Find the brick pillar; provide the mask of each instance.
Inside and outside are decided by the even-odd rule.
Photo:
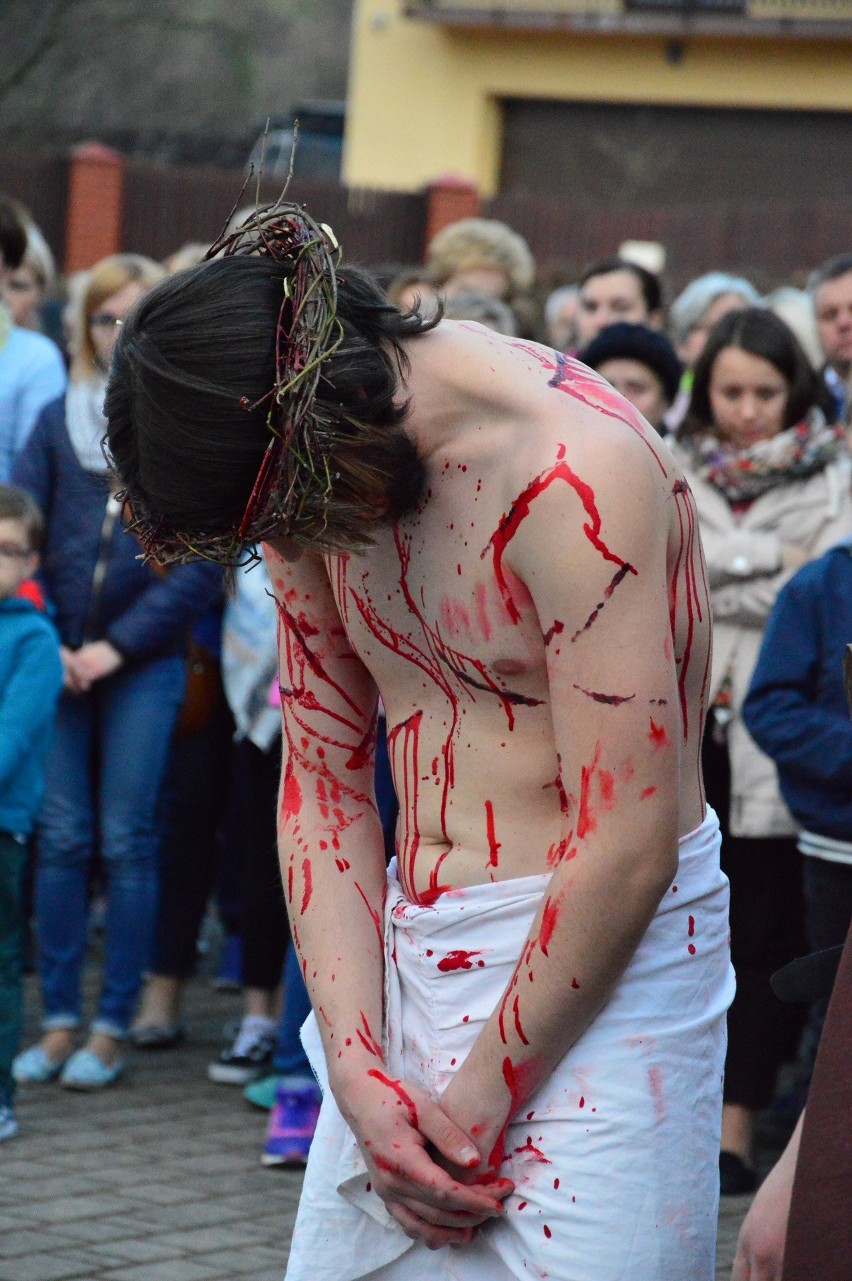
[[[445,174],[434,180],[427,188],[426,248],[438,232],[448,225],[465,218],[479,216],[481,208],[480,196],[476,187],[470,180],[450,174]]]
[[[98,142],[85,142],[73,149],[69,176],[64,269],[68,274],[89,268],[102,258],[122,250],[122,221],[125,160],[118,152]]]

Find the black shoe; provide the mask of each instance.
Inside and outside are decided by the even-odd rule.
[[[277,1029],[272,1021],[248,1016],[243,1020],[233,1045],[219,1056],[218,1060],[208,1066],[208,1077],[212,1082],[246,1086],[269,1070],[277,1037]]]
[[[719,1156],[720,1186],[720,1194],[724,1196],[745,1195],[756,1191],[758,1181],[756,1171],[748,1166],[737,1154],[722,1150]]]

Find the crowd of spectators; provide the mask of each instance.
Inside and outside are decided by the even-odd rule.
[[[243,1015],[226,1050],[208,1067],[211,1081],[242,1088],[249,1103],[271,1111],[264,1163],[296,1165],[305,1161],[320,1100],[297,1035],[309,1002],[288,934],[275,849],[275,800],[281,753],[275,613],[263,564],[239,572],[227,593],[218,569],[202,562],[163,572],[141,560],[102,453],[104,394],[117,327],[138,298],[162,275],[199,261],[202,246],[186,245],[162,265],[134,253],[116,254],[59,286],[51,251],[25,210],[0,198],[0,1125],[0,1140],[15,1134],[14,1086],[39,1082],[94,1092],[120,1079],[134,1050],[176,1050],[191,1031],[183,1003],[205,921],[215,914],[223,942],[216,983],[242,987]],[[479,217],[453,224],[436,235],[423,264],[376,270],[392,301],[402,309],[441,309],[448,320],[482,324],[519,341],[542,341],[596,369],[668,440],[695,494],[716,628],[704,760],[707,795],[723,825],[722,861],[731,884],[731,942],[739,988],[730,1012],[720,1164],[722,1194],[755,1190],[757,1119],[773,1106],[796,1123],[827,1004],[784,1006],[769,987],[772,973],[805,951],[842,945],[852,918],[852,731],[844,700],[840,660],[852,636],[852,470],[848,442],[852,356],[852,253],[816,267],[804,289],[786,282],[766,297],[747,279],[720,269],[693,279],[667,306],[662,278],[625,252],[600,260],[545,295],[536,289],[536,264],[523,236],[501,223]],[[21,1049],[21,959],[30,923],[43,1012],[41,1040]],[[103,974],[86,1034],[80,985],[93,911],[104,919]],[[389,854],[397,809],[381,734],[376,780]],[[793,1062],[793,1100],[778,1097],[779,1071]]]

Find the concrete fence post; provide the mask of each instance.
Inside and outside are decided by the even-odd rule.
[[[122,251],[122,226],[125,162],[123,156],[111,148],[96,142],[85,142],[73,149],[69,174],[64,269],[68,274],[91,267],[101,258]]]

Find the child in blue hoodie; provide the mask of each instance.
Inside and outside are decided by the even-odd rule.
[[[42,513],[33,499],[21,490],[0,484],[0,1141],[13,1137],[19,1128],[13,1110],[14,1084],[10,1069],[18,1046],[22,1021],[23,883],[28,840],[33,830],[44,792],[45,765],[57,702],[63,681],[58,638],[52,625],[32,601],[18,594],[23,583],[36,572],[43,529]]]

